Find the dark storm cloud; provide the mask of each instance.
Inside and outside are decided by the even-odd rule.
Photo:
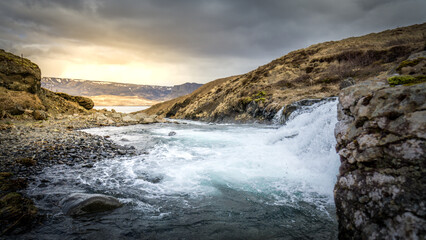
[[[31,54],[52,54],[52,48],[61,44],[92,45],[112,47],[127,50],[160,61],[167,61],[174,56],[215,60],[227,59],[259,59],[251,63],[259,65],[282,55],[289,51],[322,41],[337,40],[342,38],[396,27],[425,22],[426,1],[422,0],[319,0],[315,1],[305,0],[196,0],[103,0],[75,0],[71,1],[15,0],[0,2],[0,48],[13,49],[21,51],[24,47]],[[246,68],[236,69],[236,73]],[[247,71],[254,66],[247,66]]]

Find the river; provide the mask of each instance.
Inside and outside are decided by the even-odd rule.
[[[89,129],[84,131],[94,134],[108,136],[118,144],[135,146],[142,153],[134,157],[120,157],[99,162],[92,168],[71,167],[62,165],[46,168],[39,178],[48,183],[48,188],[36,180],[27,191],[46,218],[43,225],[22,236],[21,239],[230,239],[337,239],[337,223],[333,198],[333,190],[339,165],[339,158],[335,151],[334,125],[337,121],[336,101],[317,103],[294,114],[286,125],[262,125],[212,124],[189,121],[170,123]],[[101,193],[114,196],[124,203],[123,207],[110,212],[73,218],[64,215],[58,203],[67,195],[75,192]]]

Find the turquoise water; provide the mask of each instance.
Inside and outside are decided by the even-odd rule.
[[[188,121],[162,124],[99,128],[84,130],[93,134],[106,135],[119,144],[133,146],[141,152],[139,156],[110,159],[96,163],[93,168],[58,166],[46,169],[37,182],[31,186],[28,193],[37,199],[36,203],[47,217],[44,225],[21,237],[46,239],[59,237],[69,239],[184,239],[336,239],[337,227],[333,197],[333,190],[340,161],[334,149],[335,143],[333,131],[336,121],[336,101],[317,104],[295,114],[285,126],[211,124]],[[122,208],[107,213],[73,218],[64,216],[58,202],[72,192],[100,193],[115,196],[125,203]],[[38,184],[42,180],[49,183],[41,188]],[[175,135],[169,136],[174,131]]]

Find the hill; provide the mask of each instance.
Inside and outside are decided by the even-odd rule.
[[[104,95],[108,95],[117,96],[113,98],[123,102],[126,99],[131,99],[128,97],[138,97],[138,99],[145,99],[149,101],[159,102],[160,101],[168,100],[191,93],[203,84],[192,83],[188,83],[172,86],[162,86],[144,85],[108,82],[63,78],[43,77],[41,80],[41,86],[52,91],[58,92],[62,92],[73,95],[86,96],[88,97]],[[125,98],[119,98],[118,96],[121,96]]]
[[[353,37],[338,41],[331,41],[313,45],[309,47],[291,52],[284,56],[245,74],[216,80],[204,85],[189,95],[155,105],[144,112],[174,118],[210,121],[269,121],[282,107],[303,99],[319,99],[332,96],[336,96],[344,85],[361,82],[367,79],[374,79],[378,81],[390,75],[403,71],[407,72],[411,66],[397,67],[412,54],[426,50],[426,23],[374,33],[359,37]],[[425,58],[418,58],[419,66],[424,66]],[[425,68],[419,70],[424,74]]]

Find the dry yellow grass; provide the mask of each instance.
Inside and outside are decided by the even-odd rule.
[[[41,110],[45,110],[45,107],[40,99],[37,95],[29,93],[30,92],[20,91],[15,91],[9,90],[3,87],[0,87],[0,110],[10,110],[18,106],[24,109]]]
[[[191,94],[156,105],[144,111],[150,114],[156,114],[167,117],[193,119],[211,121],[223,121],[239,119],[243,121],[256,119],[263,120],[266,114],[271,116],[283,106],[298,100],[309,98],[320,98],[337,95],[339,91],[339,85],[345,78],[352,77],[357,83],[369,79],[384,79],[387,75],[392,74],[397,65],[411,54],[426,49],[426,24],[420,24],[386,31],[379,33],[374,33],[359,37],[354,37],[338,41],[316,44],[304,49],[297,50],[245,74],[217,80],[210,82]],[[253,101],[261,114],[250,112],[248,105]],[[255,102],[253,98],[260,92],[264,92],[265,96]]]

